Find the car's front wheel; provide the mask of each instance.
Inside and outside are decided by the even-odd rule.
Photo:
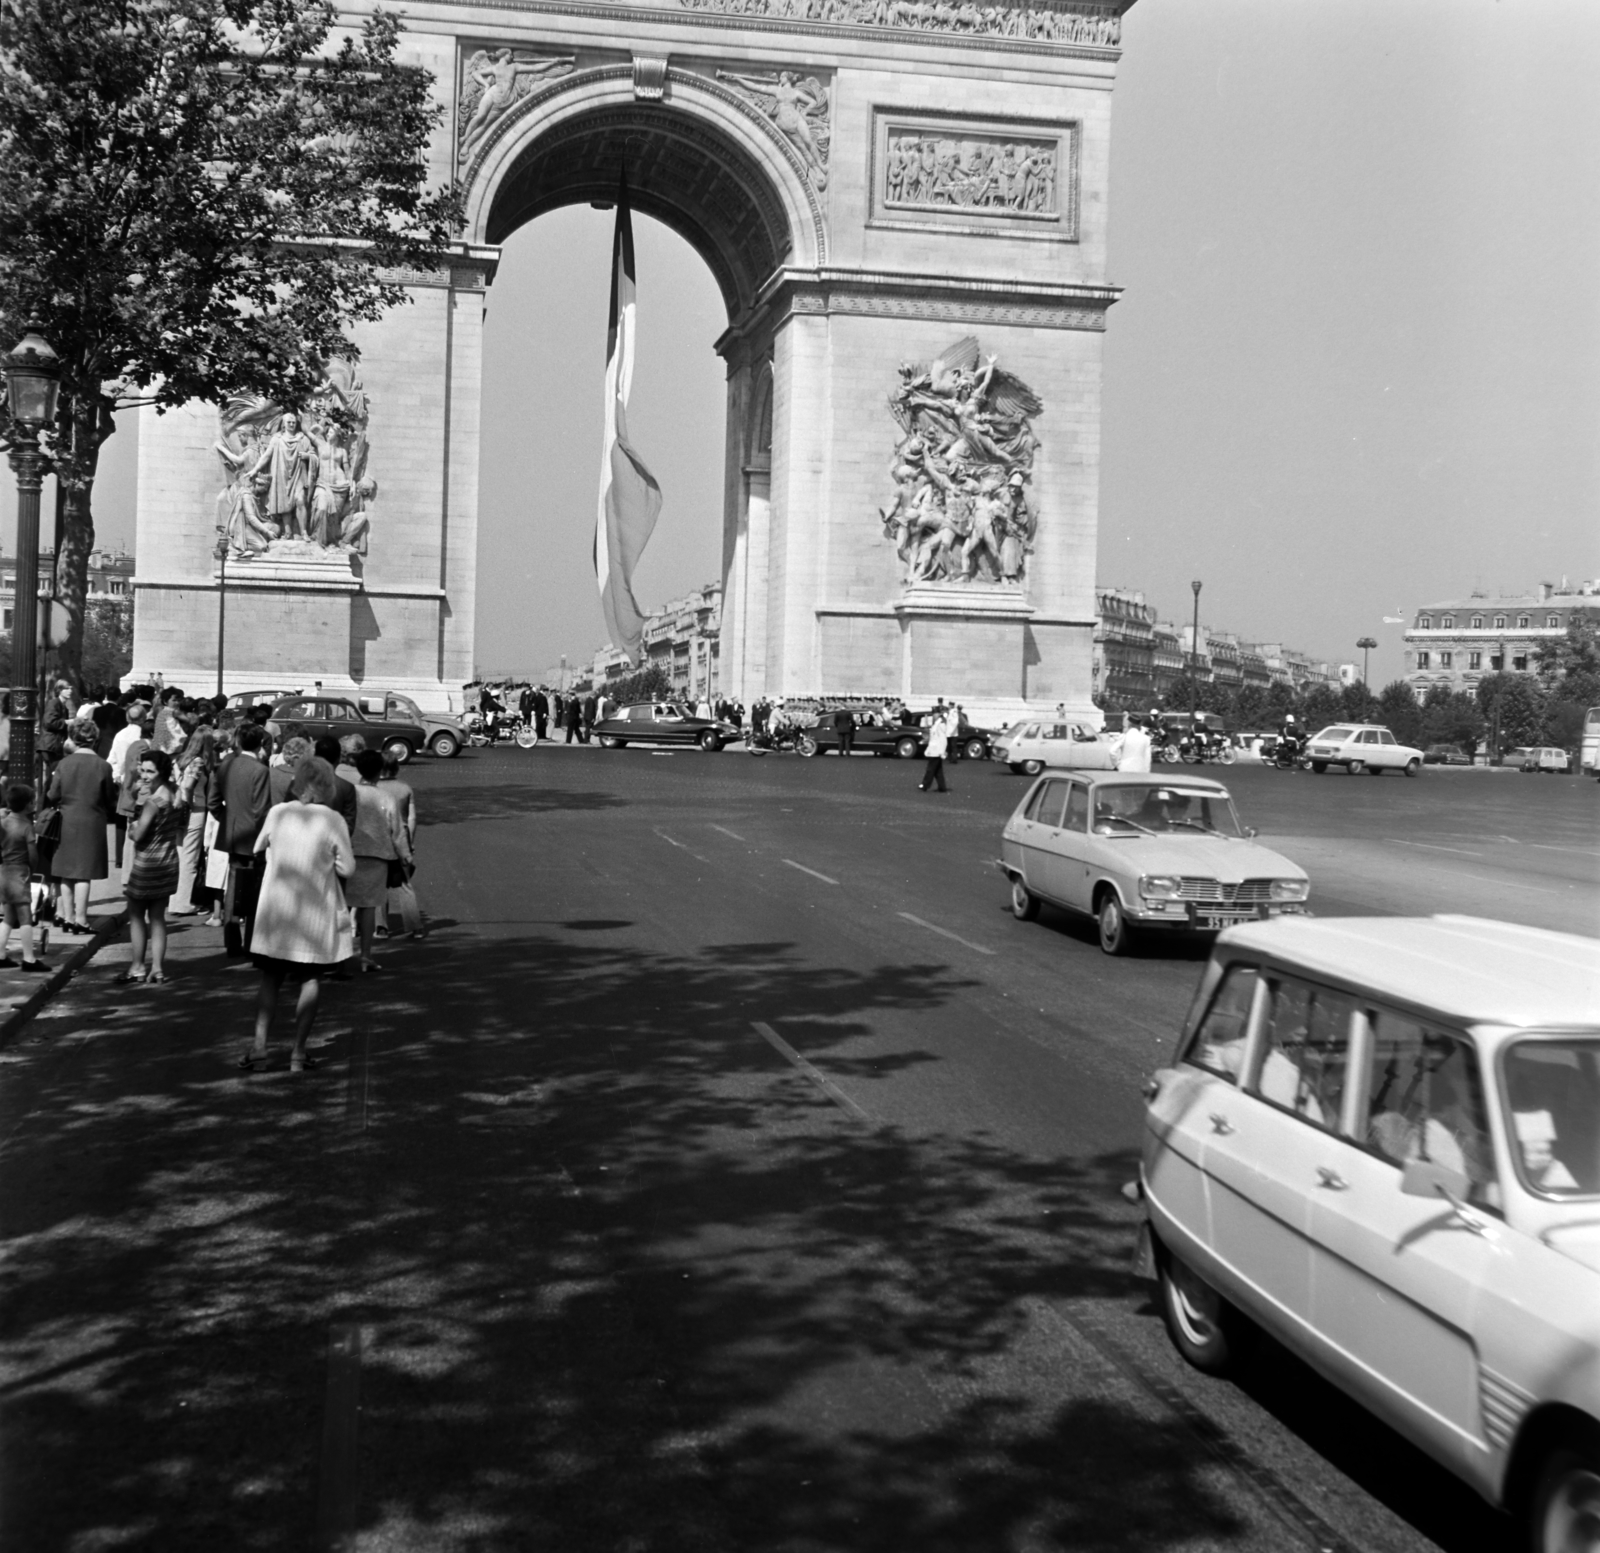
[[[451,758],[459,752],[460,742],[454,734],[442,730],[434,736],[430,744],[430,749],[434,756],[443,759]]]
[[[723,747],[718,735],[713,730],[707,730],[699,736],[697,742],[703,751],[709,753],[716,753]]]
[[[1131,950],[1133,932],[1119,898],[1113,889],[1106,888],[1097,910],[1097,922],[1100,947],[1104,953],[1113,957],[1126,955]]]
[[[913,737],[908,737],[898,740],[895,746],[896,755],[902,759],[915,759],[919,752],[919,741]]]
[[[1028,759],[1020,763],[1020,768],[1023,774],[1030,777],[1036,776],[1043,770],[1044,764],[1042,760],[1036,759]]]
[[[616,749],[624,747],[624,741],[617,737],[609,735],[599,735],[599,742],[604,749]]]
[[[1029,891],[1020,879],[1012,880],[1010,908],[1014,917],[1021,921],[1032,921],[1038,917],[1041,905],[1040,898]]]
[[[963,747],[963,753],[966,759],[979,760],[986,758],[988,752],[983,740],[974,738],[968,740]]]
[[[1161,1311],[1169,1336],[1182,1357],[1196,1369],[1211,1375],[1225,1375],[1239,1363],[1248,1328],[1242,1315],[1219,1293],[1170,1251],[1158,1248],[1158,1271]]]
[[[384,753],[401,765],[407,763],[412,757],[413,751],[411,746],[405,739],[392,739],[384,745]]]
[[[1600,1427],[1588,1422],[1576,1423],[1545,1456],[1527,1506],[1527,1547],[1534,1553],[1567,1553],[1571,1550],[1592,1550],[1600,1545]]]

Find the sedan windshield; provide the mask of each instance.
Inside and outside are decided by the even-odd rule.
[[[1517,1168],[1526,1187],[1543,1194],[1565,1197],[1600,1195],[1600,1037],[1521,1040],[1508,1049],[1504,1062],[1504,1079],[1509,1100]]]
[[[1095,789],[1095,826],[1104,833],[1213,834],[1238,837],[1244,834],[1230,796],[1217,790],[1186,788],[1173,783],[1153,782],[1146,784],[1108,785]]]

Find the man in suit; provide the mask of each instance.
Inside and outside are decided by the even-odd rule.
[[[833,722],[838,741],[838,751],[841,756],[849,756],[853,751],[853,739],[856,723],[853,713],[847,708],[841,707],[833,713]]]
[[[598,699],[593,691],[582,702],[582,725],[581,741],[586,744],[590,741],[593,725],[596,719]]]
[[[549,714],[549,702],[542,688],[535,688],[531,695],[532,715],[537,736],[542,741],[546,736]]]
[[[579,699],[576,695],[568,695],[565,699],[564,715],[563,720],[566,735],[565,743],[570,744],[576,740],[581,742],[582,715]]]
[[[269,768],[270,738],[258,724],[246,723],[238,730],[236,747],[219,765],[210,810],[220,824],[215,845],[228,854],[230,863],[224,903],[225,939],[229,953],[240,957],[248,951],[259,890],[260,874],[253,847],[271,804]]]

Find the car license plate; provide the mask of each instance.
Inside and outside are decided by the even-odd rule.
[[[1226,910],[1198,912],[1196,916],[1196,927],[1205,930],[1218,930],[1238,922],[1254,920],[1257,913],[1250,907]]]

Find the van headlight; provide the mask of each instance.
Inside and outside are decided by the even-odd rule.
[[[1278,879],[1271,882],[1270,898],[1276,902],[1303,902],[1309,897],[1309,881],[1301,879]]]
[[[1181,882],[1177,876],[1141,876],[1138,886],[1140,897],[1149,900],[1174,900],[1179,898]]]

